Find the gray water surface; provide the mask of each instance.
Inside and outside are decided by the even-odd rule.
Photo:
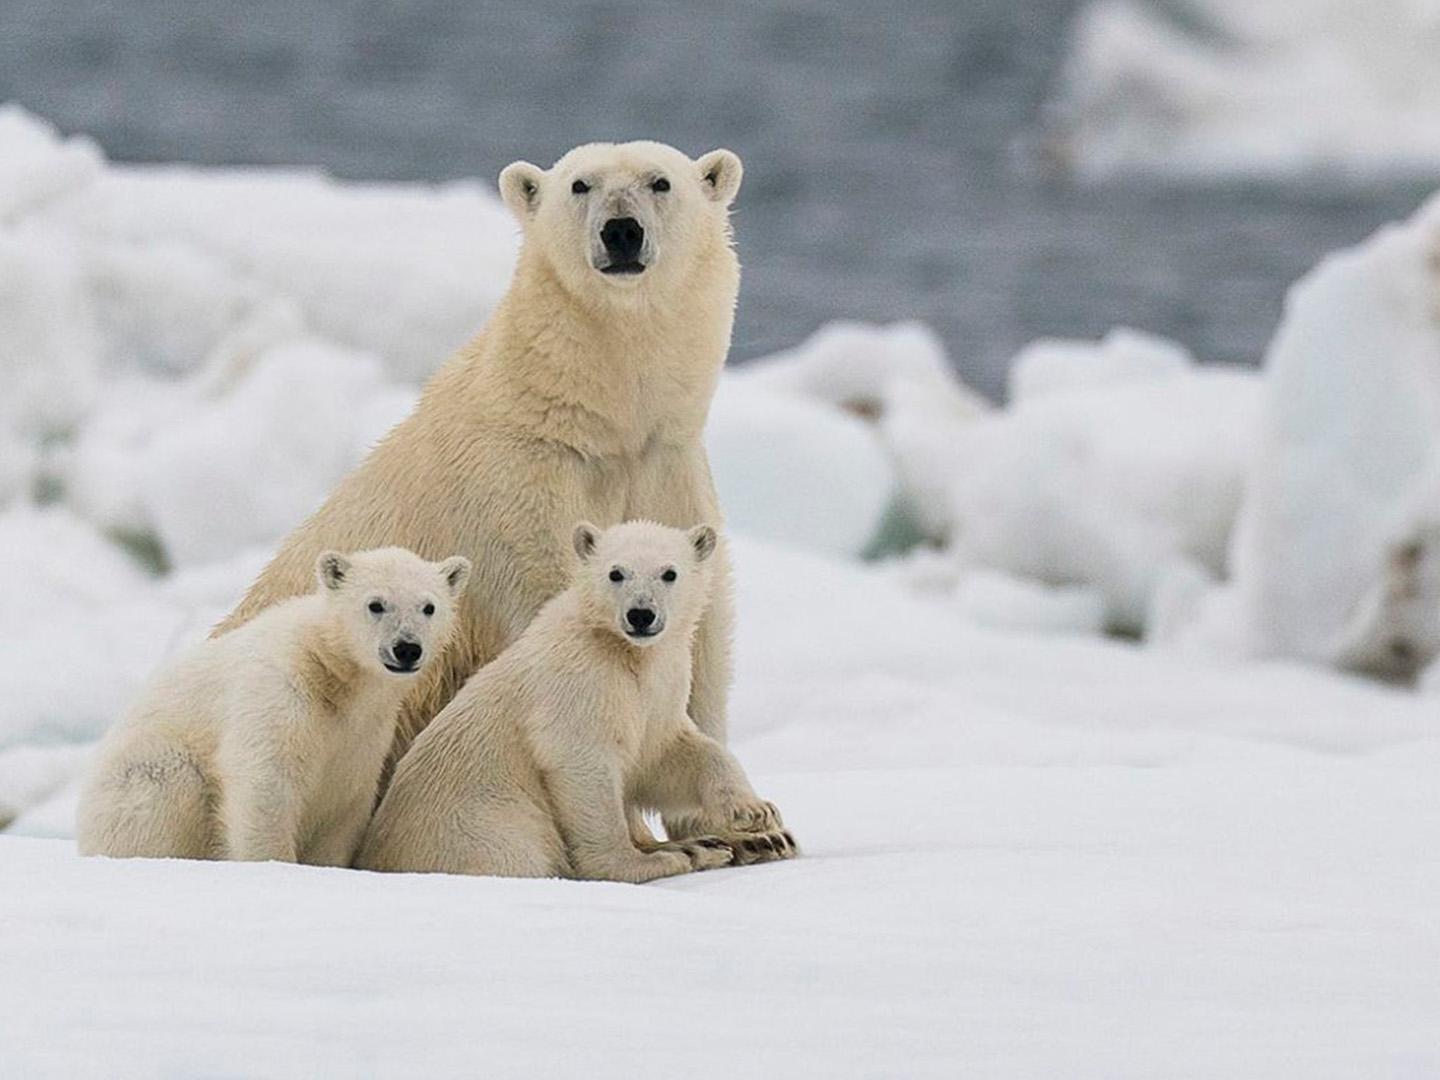
[[[0,93],[72,131],[93,134],[115,160],[317,165],[341,177],[431,180],[494,175],[516,157],[547,164],[577,142],[654,137],[696,154],[723,144],[741,153],[748,169],[735,220],[745,274],[733,356],[740,360],[793,344],[829,318],[924,319],[943,336],[958,370],[987,393],[1001,394],[1007,361],[1027,340],[1042,334],[1096,336],[1120,322],[1176,337],[1208,360],[1256,362],[1275,324],[1286,285],[1328,250],[1357,241],[1381,223],[1410,212],[1425,192],[1416,185],[1344,190],[1309,186],[1162,188],[1139,183],[1080,189],[1044,171],[1031,151],[1062,54],[1075,0],[980,0],[765,4],[744,0],[673,0],[664,4],[333,0],[0,0]]]

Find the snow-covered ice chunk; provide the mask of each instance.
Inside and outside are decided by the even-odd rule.
[[[82,436],[69,461],[66,486],[76,507],[108,527],[154,535],[172,563],[189,564],[225,558],[242,547],[276,541],[314,510],[342,477],[413,404],[415,391],[387,382],[377,358],[312,339],[295,339],[269,348],[237,370],[209,370],[184,383],[161,389],[148,380],[115,384],[109,405]]]
[[[1163,337],[1124,327],[1113,328],[1099,343],[1083,340],[1043,338],[1026,345],[1014,358],[1007,379],[1008,396],[1011,403],[1033,400],[1044,395],[1125,382],[1172,376],[1185,373],[1194,365],[1193,357],[1180,345]]]
[[[271,349],[229,394],[186,416],[172,416],[154,435],[138,461],[139,493],[166,553],[179,565],[224,558],[240,547],[277,540],[318,507],[331,489],[398,417],[390,404],[398,391],[386,385],[376,359],[316,342],[299,341]],[[379,397],[387,403],[377,410],[367,408]]]
[[[99,343],[74,248],[27,230],[0,230],[0,387],[0,429],[35,443],[68,432],[87,414],[97,391],[96,357]]]
[[[1251,372],[1201,367],[1175,377],[1125,382],[1044,395],[952,432],[941,460],[948,460],[949,534],[964,562],[1058,585],[1092,585],[1103,594],[1110,629],[1142,632],[1152,593],[1165,573],[1178,563],[1195,563],[1217,576],[1224,573],[1228,538],[1238,508],[1252,445],[1260,382]]]
[[[53,211],[36,216],[36,226],[73,238],[94,252],[99,283],[113,293],[160,296],[166,317],[148,319],[128,302],[104,308],[131,339],[141,330],[158,340],[141,346],[171,368],[184,365],[183,334],[214,340],[229,321],[243,318],[260,302],[281,297],[297,304],[309,329],[336,342],[380,356],[392,377],[417,383],[474,333],[507,287],[519,238],[513,221],[492,191],[473,181],[440,186],[340,183],[314,173],[274,170],[212,170],[174,166],[128,166],[107,168],[101,180]],[[193,344],[188,350],[192,366],[204,354]]]
[[[0,104],[0,226],[38,207],[74,192],[94,180],[103,169],[103,157],[93,142],[81,137],[62,139],[53,126],[27,112],[15,103]]]
[[[1355,249],[1328,257],[1293,288],[1266,363],[1265,401],[1256,452],[1233,542],[1233,583],[1201,605],[1194,625],[1179,638],[1224,645],[1241,654],[1288,656],[1395,675],[1411,675],[1440,650],[1440,198],[1433,199],[1406,225],[1388,227]]]
[[[840,320],[825,325],[796,347],[753,361],[735,374],[755,385],[823,401],[863,416],[878,417],[886,412],[890,391],[900,383],[921,383],[961,414],[978,414],[988,411],[988,403],[955,378],[938,336],[921,322],[900,322],[885,326]]]
[[[857,418],[810,400],[756,388],[743,378],[723,378],[715,396],[705,434],[711,469],[728,524],[736,530],[764,539],[836,555],[858,556],[875,536],[895,490],[894,472],[872,428]]]
[[[118,547],[62,508],[34,509],[20,504],[0,513],[0,592],[14,611],[25,615],[0,625],[0,671],[3,675],[4,698],[0,713],[0,750],[19,744],[93,740],[113,721],[156,664],[171,647],[183,623],[183,611],[155,595],[153,580]]]
[[[944,540],[947,516],[943,489],[954,463],[945,456],[945,444],[953,430],[991,411],[990,404],[955,377],[937,335],[922,324],[906,321],[885,327],[839,320],[826,325],[799,346],[756,360],[733,374],[733,378],[753,387],[820,402],[875,424],[880,441],[894,465],[899,484],[896,509],[928,539]]]
[[[1084,179],[1134,172],[1188,177],[1287,176],[1318,173],[1368,177],[1384,174],[1436,175],[1440,166],[1440,11],[1433,2],[1355,3],[1344,0],[1289,0],[1285,3],[1257,3],[1252,0],[1194,0],[1182,6],[1140,3],[1135,0],[1092,0],[1077,17],[1057,99],[1051,103],[1051,153]]]

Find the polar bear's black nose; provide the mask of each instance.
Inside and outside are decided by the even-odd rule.
[[[417,663],[422,655],[423,649],[419,643],[408,641],[397,641],[393,648],[393,653],[397,662],[404,667],[410,667]]]
[[[601,239],[607,253],[613,262],[621,264],[629,264],[637,261],[641,250],[644,238],[644,230],[637,220],[631,217],[608,219],[601,229]]]
[[[646,608],[631,608],[626,613],[626,620],[632,629],[641,632],[648,630],[655,623],[656,615],[654,611]]]

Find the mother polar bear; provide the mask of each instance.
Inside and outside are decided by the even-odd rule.
[[[607,525],[642,517],[678,528],[721,522],[701,433],[730,341],[739,277],[728,211],[741,182],[742,163],[730,150],[715,150],[695,160],[662,143],[634,142],[576,147],[547,171],[524,161],[511,164],[499,175],[500,194],[523,228],[523,242],[510,288],[481,332],[429,380],[417,407],[286,541],[234,612],[214,632],[222,635],[270,605],[308,590],[319,553],[401,545],[433,560],[461,552],[475,565],[454,643],[407,699],[400,715],[394,757],[399,754],[470,676],[518,636],[545,601],[567,587],[572,567],[571,533],[581,519]],[[725,741],[732,613],[726,558],[721,548],[714,597],[696,632],[689,712],[701,731]],[[691,833],[689,821],[666,820],[672,838]]]

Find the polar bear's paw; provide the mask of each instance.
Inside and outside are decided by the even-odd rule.
[[[778,828],[769,831],[739,833],[725,837],[725,841],[734,849],[734,865],[739,866],[794,858],[799,855],[799,848],[789,830]]]
[[[690,861],[691,869],[697,871],[711,869],[731,865],[735,860],[736,854],[729,843],[717,836],[703,836],[674,841],[668,841],[660,845],[660,849],[674,851],[684,854]]]
[[[733,831],[748,833],[767,833],[783,830],[783,823],[778,810],[772,802],[755,799],[738,800],[731,808],[729,826]]]
[[[734,865],[743,865],[787,859],[797,857],[800,851],[792,835],[784,826],[780,813],[773,803],[755,798],[738,801],[731,809],[729,828],[722,833],[723,838],[735,851]]]

